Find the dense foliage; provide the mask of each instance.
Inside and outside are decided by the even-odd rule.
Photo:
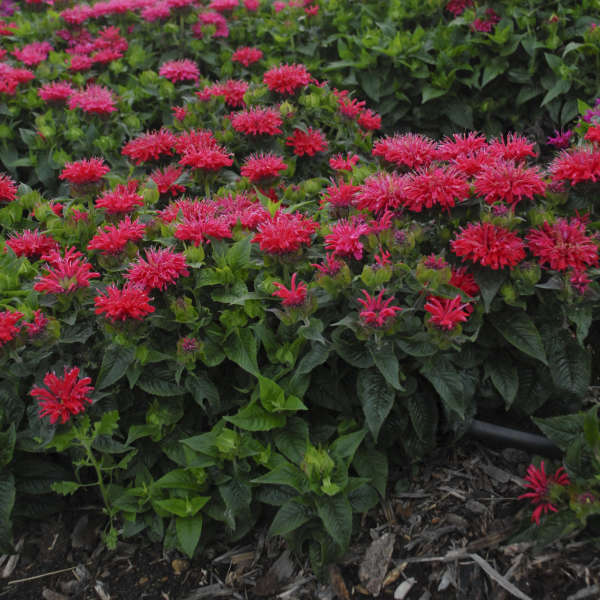
[[[59,508],[58,495],[98,489],[108,516],[106,542],[143,532],[191,555],[217,535],[239,540],[262,517],[298,551],[308,552],[316,570],[346,550],[356,518],[385,496],[389,467],[426,455],[441,430],[461,436],[474,416],[499,408],[520,416],[548,416],[578,409],[592,377],[599,293],[596,188],[600,173],[600,132],[595,109],[579,102],[584,115],[574,134],[558,136],[553,145],[567,148],[543,162],[535,140],[514,132],[494,137],[467,131],[434,139],[415,134],[378,134],[390,103],[372,109],[335,86],[355,84],[337,79],[346,67],[360,74],[359,64],[336,64],[320,54],[333,43],[317,29],[368,21],[369,4],[295,3],[213,0],[209,6],[186,0],[113,0],[89,6],[50,7],[33,3],[3,26],[5,53],[0,64],[1,159],[7,173],[0,175],[0,362],[0,520],[5,547],[10,541],[11,516],[41,516]],[[494,43],[504,21],[495,22],[495,34],[470,30],[471,8],[443,29]],[[410,17],[411,3],[388,3],[393,21]],[[422,19],[448,18],[438,5],[422,12]],[[311,48],[299,42],[309,32],[324,42]]]

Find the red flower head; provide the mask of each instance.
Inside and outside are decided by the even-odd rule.
[[[160,194],[165,194],[169,193],[174,196],[185,192],[185,188],[182,184],[175,183],[183,173],[183,169],[170,165],[162,169],[156,169],[150,174],[150,178],[156,183],[158,190]]]
[[[159,73],[160,76],[164,77],[174,83],[181,81],[193,81],[197,83],[200,74],[197,65],[192,60],[186,59],[167,61],[160,66]]]
[[[192,26],[192,31],[194,36],[201,39],[204,34],[204,29],[208,26],[215,26],[213,37],[228,37],[229,33],[229,29],[227,25],[227,19],[217,12],[206,12],[198,14],[198,22]]]
[[[285,306],[295,307],[300,306],[305,303],[307,292],[307,287],[305,283],[301,282],[296,286],[296,279],[297,273],[292,274],[290,289],[288,289],[282,284],[278,282],[273,282],[273,285],[278,289],[271,295],[282,299],[282,305]]]
[[[506,135],[506,138],[501,137],[493,141],[489,146],[489,151],[491,155],[499,159],[507,161],[515,161],[519,162],[525,159],[529,156],[536,157],[537,153],[533,151],[534,144],[525,138],[515,133]]]
[[[75,54],[71,56],[69,64],[69,70],[74,72],[85,71],[91,68],[93,64],[93,60],[89,56],[81,54]]]
[[[325,258],[321,264],[311,263],[311,266],[318,270],[320,274],[329,276],[333,277],[338,273],[345,263],[334,258],[332,255],[326,254]]]
[[[241,47],[236,50],[233,54],[231,60],[234,62],[238,62],[246,67],[250,66],[249,65],[257,62],[263,58],[263,53],[260,49],[253,47]]]
[[[16,199],[17,189],[16,183],[7,175],[3,173],[0,173],[0,203],[12,202]]]
[[[188,109],[184,106],[172,106],[171,109],[173,113],[175,119],[179,121],[183,121],[184,120],[188,113]]]
[[[402,310],[400,307],[388,305],[396,299],[392,296],[384,300],[383,295],[386,290],[382,289],[377,297],[371,297],[365,289],[360,291],[365,295],[365,299],[358,298],[356,301],[363,305],[364,309],[359,314],[360,319],[367,325],[378,328],[382,328],[389,324],[394,317],[396,313]]]
[[[468,199],[470,192],[470,187],[467,181],[455,170],[441,167],[431,167],[427,169],[421,169],[417,172],[406,175],[403,182],[404,207],[414,212],[420,212],[425,208],[429,209],[437,205],[446,211],[455,206],[456,201],[462,202]]]
[[[309,156],[313,156],[318,152],[327,150],[328,145],[325,137],[322,132],[313,129],[309,127],[306,131],[295,129],[293,135],[288,137],[285,145],[293,147],[294,153],[298,156],[302,156],[305,154]]]
[[[183,222],[177,226],[174,236],[178,239],[193,242],[195,246],[205,242],[210,242],[209,238],[218,239],[232,238],[230,219],[228,216],[198,215],[188,217],[184,218]]]
[[[559,467],[552,477],[548,477],[545,471],[544,461],[542,461],[539,469],[532,464],[528,467],[527,474],[525,478],[527,482],[525,487],[533,490],[521,495],[518,499],[530,498],[532,503],[538,505],[533,512],[531,518],[538,526],[540,523],[540,518],[542,514],[548,514],[549,511],[558,512],[557,508],[551,503],[548,496],[551,487],[556,485],[563,486],[569,485],[570,481],[563,467]]]
[[[449,0],[445,7],[446,10],[452,13],[454,17],[458,17],[469,7],[473,6],[473,0]]]
[[[548,169],[551,174],[553,182],[564,181],[569,181],[574,187],[577,183],[589,181],[594,182],[600,180],[600,152],[595,149],[576,149],[563,151],[553,160]]]
[[[593,143],[597,145],[600,144],[600,125],[592,125],[585,134],[584,139]]]
[[[211,97],[218,96],[224,97],[226,104],[234,108],[245,106],[244,96],[250,86],[246,81],[229,79],[223,83],[216,83],[210,86],[205,87],[202,91],[195,93],[202,101],[208,101]]]
[[[376,141],[374,144],[372,152],[373,156],[380,156],[386,161],[399,167],[412,169],[416,168],[429,166],[437,157],[437,151],[435,143],[430,139],[421,135],[409,133],[401,135],[397,134],[391,137],[387,136]]]
[[[382,120],[380,115],[369,109],[362,111],[357,120],[358,125],[363,129],[367,131],[375,131],[381,129]]]
[[[463,228],[451,243],[451,248],[456,255],[496,270],[507,266],[512,267],[519,263],[525,257],[524,244],[519,237],[507,229],[488,223],[471,223]]]
[[[179,164],[196,169],[215,172],[225,167],[230,167],[233,163],[232,154],[228,152],[225,148],[215,143],[208,143],[204,145],[192,145],[188,146],[179,161]]]
[[[331,233],[325,236],[325,248],[332,251],[333,257],[341,256],[344,257],[353,257],[357,260],[362,260],[364,246],[360,241],[360,237],[369,233],[370,229],[368,225],[362,222],[352,222],[341,218],[336,224],[331,227]]]
[[[480,290],[472,274],[468,272],[467,267],[463,267],[457,268],[453,268],[451,277],[449,284],[463,291],[468,297],[474,297],[478,295]]]
[[[501,160],[484,166],[475,178],[474,184],[476,192],[485,198],[486,203],[490,204],[499,201],[515,206],[524,198],[533,199],[534,195],[545,195],[546,185],[538,168],[529,168],[524,165]]]
[[[72,95],[75,91],[69,82],[62,81],[54,82],[43,84],[38,90],[38,94],[41,99],[47,102],[56,101],[64,101]]]
[[[52,250],[42,258],[48,263],[44,268],[46,272],[38,281],[34,286],[34,290],[50,294],[70,294],[81,288],[89,287],[91,279],[100,277],[100,274],[92,271],[92,265],[84,258],[82,254],[73,247],[65,251],[63,258],[57,250]]]
[[[345,158],[342,154],[337,154],[331,157],[329,161],[329,165],[332,169],[340,171],[351,171],[354,167],[360,160],[358,155],[350,153],[348,153]]]
[[[273,218],[264,221],[258,225],[258,232],[251,242],[258,243],[261,251],[279,255],[286,254],[298,251],[302,245],[310,245],[311,241],[311,236],[318,228],[318,223],[306,217],[299,213],[289,213],[277,212]]]
[[[33,322],[24,322],[23,325],[27,330],[29,338],[35,338],[41,335],[44,331],[48,323],[48,319],[47,318],[40,309],[39,309],[34,312],[34,317]]]
[[[13,49],[12,54],[19,60],[29,66],[34,66],[46,60],[50,51],[54,49],[49,42],[45,41],[43,42],[33,42],[20,49]]]
[[[280,127],[283,122],[279,112],[272,108],[254,107],[244,111],[240,111],[232,114],[231,121],[233,128],[237,131],[249,135],[257,136],[260,135],[274,135],[283,133]]]
[[[577,272],[584,271],[587,267],[598,265],[598,247],[594,240],[585,234],[585,221],[576,217],[569,221],[564,218],[558,218],[554,224],[544,223],[541,228],[531,230],[527,237],[529,248],[533,254],[539,258],[542,265],[547,264],[552,270],[565,271],[571,269]]]
[[[138,220],[132,222],[131,217],[127,216],[116,225],[106,225],[103,229],[99,229],[95,236],[92,238],[87,247],[88,250],[98,250],[105,255],[111,255],[118,254],[123,251],[129,241],[137,241],[143,238],[146,226]]]
[[[312,77],[303,64],[283,64],[272,68],[266,72],[263,77],[263,82],[268,86],[269,90],[284,94],[293,94],[300,88],[308,85],[312,81]]]
[[[63,425],[71,416],[84,411],[84,402],[93,403],[89,395],[94,389],[90,384],[92,378],[86,377],[79,379],[79,367],[68,368],[64,366],[64,374],[61,379],[53,372],[45,374],[43,382],[47,389],[35,385],[28,394],[39,400],[40,412],[40,418],[49,415],[51,424],[53,424],[60,418]]]
[[[262,153],[260,154],[253,154],[246,158],[241,168],[241,175],[248,178],[253,182],[258,182],[262,180],[278,177],[281,171],[285,171],[288,166],[280,157],[272,153]]]
[[[87,113],[102,115],[109,114],[116,110],[115,99],[109,89],[95,84],[89,84],[84,90],[74,91],[68,100],[67,104],[68,110],[73,110],[80,108]]]
[[[476,132],[470,132],[467,134],[453,134],[451,138],[447,136],[444,139],[438,146],[438,158],[442,160],[453,160],[460,156],[469,155],[478,152],[486,147],[487,143],[485,137]]]
[[[361,187],[346,183],[341,179],[337,183],[333,182],[330,186],[325,189],[321,199],[321,207],[327,202],[336,207],[350,207],[353,203],[355,194],[361,190]]]
[[[95,314],[106,314],[106,317],[114,322],[118,320],[124,321],[130,318],[139,320],[148,314],[154,312],[155,308],[149,304],[150,299],[146,290],[134,284],[127,282],[120,291],[114,284],[109,285],[105,290],[106,296],[101,292],[94,298],[95,306]]]
[[[549,136],[546,143],[553,146],[558,149],[563,149],[569,147],[571,138],[574,132],[568,129],[565,133],[561,128],[561,131],[555,130],[554,133],[554,137]]]
[[[16,311],[2,311],[0,314],[0,347],[14,339],[20,330],[20,326],[16,324],[24,315],[23,313]]]
[[[137,165],[150,160],[156,160],[162,155],[172,156],[172,149],[176,142],[177,138],[173,133],[163,128],[158,131],[152,132],[148,132],[128,142],[122,149],[121,153],[129,158]]]
[[[186,260],[184,254],[174,252],[168,248],[160,249],[146,249],[146,260],[138,257],[137,261],[129,266],[128,271],[124,277],[135,284],[143,287],[147,289],[155,289],[164,290],[170,284],[175,283],[180,276],[189,276],[189,272],[186,267]]]
[[[84,159],[72,163],[66,162],[58,179],[70,181],[68,182],[78,184],[90,183],[99,181],[102,177],[110,171],[109,167],[105,165],[103,159],[99,158],[93,158],[89,159]]]
[[[336,95],[338,102],[338,107],[340,114],[354,120],[365,110],[366,102],[357,100],[356,98],[349,98],[347,90],[341,91],[334,90],[334,94]]]
[[[449,331],[455,328],[458,323],[467,321],[470,310],[466,310],[470,307],[467,303],[461,303],[461,297],[458,295],[452,299],[430,296],[423,308],[430,314],[429,322],[437,327]]]
[[[35,259],[39,258],[54,249],[58,249],[58,243],[49,235],[41,233],[37,230],[25,230],[20,233],[13,233],[5,243],[19,256],[24,256]]]
[[[106,192],[96,199],[95,204],[96,208],[104,208],[107,214],[122,214],[134,210],[136,206],[144,206],[144,198],[137,193],[138,182],[133,180],[125,184],[119,184],[112,190]]]
[[[232,11],[239,6],[239,0],[211,0],[211,1],[208,7],[209,9],[214,10],[220,12]]]
[[[403,206],[405,201],[405,196],[404,189],[406,176],[381,172],[368,177],[364,182],[355,196],[355,206],[360,210],[368,210],[374,213],[379,213],[389,210],[394,210]]]

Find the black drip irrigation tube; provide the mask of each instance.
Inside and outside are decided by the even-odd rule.
[[[476,438],[495,446],[516,448],[528,451],[533,454],[537,454],[552,458],[562,458],[563,454],[559,447],[550,440],[542,435],[533,434],[489,423],[474,419],[468,429],[466,433],[472,437]]]

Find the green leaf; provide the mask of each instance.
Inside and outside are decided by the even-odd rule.
[[[538,360],[548,366],[548,362],[541,337],[535,325],[528,315],[524,311],[518,310],[512,310],[502,313],[495,313],[491,322],[495,329],[512,345],[524,353]]]
[[[118,426],[119,418],[119,410],[114,410],[103,413],[100,421],[94,423],[94,430],[95,436],[100,435],[112,435]]]
[[[325,496],[320,498],[316,507],[318,515],[323,523],[326,531],[340,548],[342,552],[346,550],[349,544],[352,531],[352,508],[347,497],[341,493],[335,496]]]
[[[307,491],[309,483],[303,471],[291,463],[286,462],[279,465],[267,473],[259,477],[252,480],[251,483],[265,484],[284,485],[291,487],[300,493],[303,493]]]
[[[378,437],[379,431],[384,421],[387,417],[394,403],[395,397],[394,391],[387,383],[385,379],[378,370],[370,369],[364,369],[358,372],[357,381],[357,394],[362,406],[368,428],[376,441]]]
[[[251,265],[250,257],[251,251],[251,236],[247,236],[242,239],[234,243],[227,251],[225,258],[227,265],[234,271],[245,269]]]
[[[423,87],[422,92],[422,96],[421,105],[433,99],[437,98],[446,94],[448,90],[444,89],[440,89],[427,84]]]
[[[14,423],[10,425],[7,431],[0,433],[0,467],[3,467],[10,463],[13,457],[14,450],[16,439],[16,429]]]
[[[518,373],[517,369],[508,355],[504,353],[485,363],[485,371],[491,378],[493,384],[505,401],[506,408],[509,409],[512,405],[516,398],[519,384]]]
[[[173,469],[157,480],[152,483],[152,487],[160,489],[181,489],[191,491],[197,491],[202,484],[190,470],[184,469]]]
[[[195,374],[189,372],[185,380],[185,387],[192,395],[196,403],[204,408],[204,401],[207,400],[211,406],[217,405],[220,400],[219,392],[217,387],[210,379],[206,373],[202,372]]]
[[[79,483],[71,481],[63,481],[61,482],[55,482],[51,484],[51,489],[55,492],[64,495],[71,495],[75,493],[81,486]]]
[[[374,364],[373,360],[364,343],[356,339],[350,331],[340,328],[334,331],[332,337],[334,349],[343,360],[352,366],[361,369],[366,369],[370,367]],[[348,339],[351,335],[352,339]]]
[[[588,304],[583,306],[570,306],[567,316],[571,323],[575,324],[576,328],[577,341],[582,344],[587,336],[593,320],[593,310],[591,305]]]
[[[14,551],[12,547],[12,537],[11,516],[13,509],[16,495],[14,478],[11,473],[4,472],[0,472],[0,552],[12,554]]]
[[[274,432],[273,437],[276,446],[281,453],[295,464],[300,465],[306,452],[309,438],[308,425],[303,419],[295,417],[289,419],[284,429]]]
[[[547,341],[548,360],[553,382],[563,393],[570,394],[581,399],[586,393],[591,379],[591,354],[572,339],[569,331],[561,330],[548,337]]]
[[[249,431],[269,431],[276,428],[285,426],[286,418],[283,414],[270,413],[266,411],[261,407],[255,404],[251,404],[241,408],[236,415],[223,417],[228,421],[240,428]]]
[[[531,418],[534,422],[548,438],[554,442],[563,452],[566,452],[569,446],[577,439],[581,437],[583,430],[585,419],[584,413],[578,413],[574,414],[547,418]]]
[[[324,363],[328,358],[330,351],[327,345],[317,342],[313,342],[310,349],[302,358],[298,363],[294,373],[294,377],[310,373],[317,367]]]
[[[405,401],[414,430],[419,440],[433,446],[437,432],[438,418],[438,412],[436,403],[432,394],[412,394],[406,397]]]
[[[547,92],[540,106],[542,107],[549,103],[556,98],[562,94],[566,94],[570,90],[572,83],[571,81],[564,79],[558,79],[554,84]]]
[[[161,500],[155,500],[154,503],[165,511],[180,517],[191,517],[197,514],[207,502],[211,499],[210,496],[198,496],[190,498],[172,498]]]
[[[104,354],[100,371],[95,387],[99,390],[103,389],[117,382],[125,373],[130,365],[134,361],[135,355],[135,348],[130,346],[126,347],[125,346],[109,345]]]
[[[348,499],[354,513],[366,513],[378,504],[380,498],[375,488],[368,484],[364,483],[348,493]]]
[[[246,483],[236,479],[232,479],[223,485],[219,486],[219,492],[228,510],[236,517],[248,513],[252,497],[250,486]]]
[[[140,388],[147,393],[155,396],[166,397],[170,397],[180,395],[184,393],[184,389],[173,382],[162,379],[145,373],[136,383],[136,387]]]
[[[480,294],[484,304],[484,309],[486,313],[488,313],[493,300],[506,278],[505,272],[483,268],[474,273],[474,277],[480,289]]]
[[[397,346],[404,352],[410,356],[422,358],[421,357],[433,356],[437,353],[438,349],[435,345],[431,343],[429,335],[423,331],[408,338],[397,338],[396,341]]]
[[[276,382],[266,377],[259,375],[259,382],[260,400],[263,407],[269,412],[274,412],[281,409],[283,407],[285,400],[285,392]]]
[[[248,329],[241,329],[233,332],[225,341],[223,349],[227,357],[243,369],[257,377],[260,375],[257,362],[258,343],[252,331]]]
[[[197,516],[184,518],[180,517],[176,517],[176,530],[178,543],[184,553],[191,559],[193,556],[201,535],[203,522],[202,514],[195,515]]]
[[[269,529],[268,536],[280,535],[283,536],[299,528],[307,522],[314,516],[309,507],[306,506],[296,499],[291,499],[280,507],[273,520]]]
[[[401,373],[399,363],[394,351],[393,343],[389,342],[377,347],[369,345],[369,350],[376,366],[387,382],[390,385],[396,390],[403,391],[404,389],[400,382]]]
[[[497,77],[501,74],[504,73],[507,68],[508,64],[504,61],[500,62],[494,61],[486,65],[483,71],[481,83],[481,88],[485,87],[488,83]]]
[[[474,127],[473,111],[470,105],[462,101],[456,101],[448,104],[444,110],[446,115],[448,116],[453,123],[465,129],[473,129]]]
[[[353,458],[358,448],[366,435],[366,430],[362,429],[355,432],[343,435],[339,437],[331,443],[329,450],[332,455],[344,461],[350,462]]]
[[[379,493],[382,498],[385,498],[388,476],[388,462],[387,455],[374,448],[368,448],[363,446],[356,451],[352,464],[359,476],[369,478],[373,486]]]
[[[434,360],[430,359],[425,362],[420,371],[431,383],[441,398],[443,403],[447,410],[455,412],[460,419],[464,419],[466,406],[465,392],[461,376],[449,359],[443,356],[436,356]]]

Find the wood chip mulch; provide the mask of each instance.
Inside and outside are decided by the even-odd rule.
[[[361,518],[360,532],[342,562],[329,568],[327,581],[318,581],[308,566],[289,553],[281,539],[267,539],[263,527],[241,545],[216,547],[191,561],[175,552],[164,555],[160,544],[152,544],[142,537],[120,543],[116,551],[110,553],[99,540],[100,523],[97,511],[83,509],[42,524],[31,523],[17,535],[17,555],[0,557],[0,600],[203,600],[222,599],[341,600],[377,598],[399,600],[576,600],[600,600],[600,554],[590,537],[573,537],[538,550],[531,543],[510,543],[517,527],[527,523],[532,507],[516,497],[523,493],[522,478],[532,457],[516,449],[493,450],[473,442],[466,442],[454,448],[440,448],[422,464],[409,466],[394,474],[394,483],[385,502]]]

